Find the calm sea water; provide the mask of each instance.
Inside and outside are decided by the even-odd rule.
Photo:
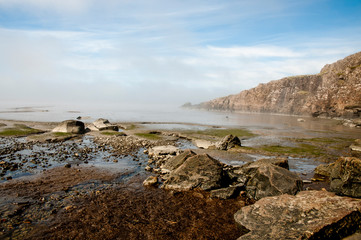
[[[205,111],[184,109],[177,107],[151,106],[134,106],[106,105],[82,105],[77,106],[71,105],[58,105],[48,106],[32,105],[28,106],[7,104],[2,103],[0,106],[0,119],[24,120],[29,121],[53,121],[58,122],[69,119],[74,119],[81,116],[83,121],[87,122],[91,122],[99,118],[105,118],[112,122],[141,122],[164,123],[163,128],[176,128],[183,127],[178,123],[187,123],[216,126],[237,127],[244,127],[257,132],[261,132],[265,135],[272,135],[287,136],[306,137],[311,134],[322,135],[337,135],[344,136],[361,137],[361,129],[348,128],[341,125],[339,121],[328,119],[321,119],[309,117],[302,117],[283,115],[248,113],[237,113],[225,112]],[[300,117],[304,120],[300,122]],[[158,123],[157,127],[160,127]]]

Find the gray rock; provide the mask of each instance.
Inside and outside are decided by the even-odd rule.
[[[69,133],[81,134],[85,132],[85,126],[83,122],[74,120],[68,120],[61,122],[58,126],[53,129],[52,132],[56,132]]]
[[[241,146],[241,142],[239,138],[237,136],[229,135],[225,137],[220,141],[215,144],[216,149],[223,150],[228,150],[232,148],[237,146]]]
[[[237,239],[240,240],[250,240],[255,239],[259,240],[278,239],[341,239],[353,234],[360,226],[361,212],[361,201],[356,199],[345,197],[336,196],[332,193],[324,191],[303,191],[294,196],[283,194],[285,195],[263,198],[252,205],[241,208],[234,216],[236,222],[251,231]]]
[[[118,126],[110,123],[107,119],[99,118],[99,119],[95,121],[91,124],[89,125],[89,129],[93,131],[101,131],[108,130],[117,131],[119,130]]]
[[[206,154],[197,155],[190,157],[180,166],[176,169],[170,173],[168,179],[164,183],[163,188],[170,190],[185,191],[190,190],[195,188],[199,188],[203,190],[210,190],[220,188],[225,185],[224,181],[225,179],[223,169],[223,165],[219,161],[212,158]]]
[[[249,167],[246,169],[248,180],[246,184],[246,188],[248,196],[256,200],[258,200],[265,197],[285,194],[289,194],[293,195],[297,193],[302,190],[303,186],[303,182],[297,174],[290,171],[281,167],[271,164],[260,164],[262,165]]]

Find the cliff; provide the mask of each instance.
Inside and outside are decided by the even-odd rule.
[[[260,84],[256,87],[249,90],[242,91],[238,94],[223,97],[196,105],[194,107],[212,110],[221,110],[255,112],[280,113],[298,115],[306,115],[351,118],[361,117],[361,52],[358,52],[334,63],[325,65],[321,70],[319,74],[302,76],[288,77],[278,80],[272,81],[266,84]]]

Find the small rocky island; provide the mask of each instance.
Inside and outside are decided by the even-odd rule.
[[[1,170],[0,235],[2,239],[199,239],[345,239],[356,239],[360,237],[361,201],[361,144],[360,139],[348,138],[287,138],[286,146],[262,145],[248,145],[252,141],[266,141],[267,137],[246,129],[215,126],[200,126],[194,130],[171,129],[165,130],[152,128],[152,123],[111,123],[106,119],[99,119],[91,123],[85,123],[79,120],[69,120],[59,123],[24,122],[0,120],[0,164]],[[295,159],[315,162],[315,167],[309,171],[295,169]],[[316,159],[324,164],[316,164]]]

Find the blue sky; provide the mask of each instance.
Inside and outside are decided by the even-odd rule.
[[[266,82],[287,76],[318,73],[324,65],[361,50],[361,0],[310,0],[296,1],[290,0],[214,1],[136,0],[0,0],[0,87],[2,91],[0,101],[5,102],[17,101],[26,103],[79,102],[110,102],[122,104],[164,104],[179,105],[188,101],[195,103],[239,92]]]

